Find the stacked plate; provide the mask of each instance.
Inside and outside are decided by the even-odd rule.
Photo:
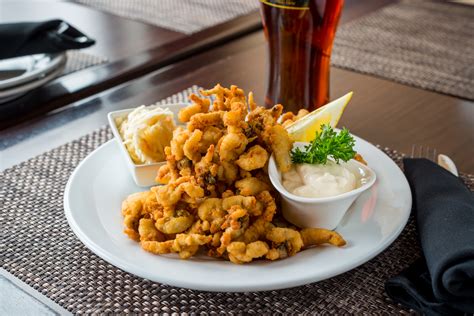
[[[67,57],[65,53],[60,54],[40,54],[0,60],[0,103],[4,103],[19,97],[34,89],[43,85],[60,75],[65,66]]]

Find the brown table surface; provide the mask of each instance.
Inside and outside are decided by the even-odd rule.
[[[4,168],[85,134],[96,128],[106,124],[106,113],[113,110],[133,107],[143,104],[150,104],[195,84],[204,87],[210,87],[217,83],[225,85],[236,84],[247,90],[253,90],[258,100],[263,103],[265,80],[265,42],[262,32],[256,32],[240,39],[154,72],[130,83],[99,94],[91,98],[74,104],[49,115],[0,132],[4,154],[1,167]],[[474,173],[474,103],[456,98],[341,69],[331,68],[331,98],[335,98],[353,90],[354,96],[339,125],[346,126],[355,134],[373,143],[388,147],[407,153],[411,153],[412,143],[429,146],[452,157],[460,171]],[[343,23],[366,12],[349,1],[343,16]],[[379,1],[366,1],[365,3],[378,3],[367,10],[381,5]]]
[[[197,53],[254,31],[261,28],[259,13],[255,12],[193,34],[188,35],[104,12],[77,3],[53,0],[34,1],[22,0],[0,0],[0,23],[7,23],[27,21],[39,21],[58,18],[65,20],[96,40],[96,44],[82,52],[106,57],[110,62],[99,66],[86,69],[61,77],[21,98],[6,104],[0,104],[0,129],[5,128],[107,89]],[[22,115],[16,115],[20,108]]]

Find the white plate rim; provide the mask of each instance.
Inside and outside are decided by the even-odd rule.
[[[26,83],[22,85],[12,87],[2,91],[0,91],[0,98],[7,98],[15,96],[19,96],[25,94],[30,91],[41,86],[50,81],[54,79],[64,70],[65,66],[65,59],[64,62],[57,68],[40,79],[31,81]]]
[[[65,62],[66,58],[66,53],[61,53],[59,54],[37,54],[39,55],[50,56],[51,61],[46,67],[28,72],[19,76],[4,80],[0,80],[0,89],[5,91],[13,87],[20,86],[28,83],[35,80],[35,78],[39,78],[47,74],[52,72],[56,69],[60,67]],[[32,57],[38,55],[30,55],[28,56],[16,57],[19,58],[25,58],[29,57],[34,58]]]
[[[148,273],[142,270],[138,271],[129,263],[125,260],[110,253],[100,247],[97,243],[82,232],[75,221],[69,203],[69,192],[75,175],[80,171],[82,166],[97,152],[106,146],[111,146],[116,142],[112,139],[103,144],[90,153],[87,157],[83,159],[70,176],[66,185],[63,198],[65,214],[69,225],[74,233],[84,245],[94,253],[111,264],[127,272],[149,280],[169,285],[191,289],[215,292],[237,292],[266,291],[290,288],[320,281],[325,280],[349,271],[367,262],[375,257],[383,251],[397,239],[405,227],[408,221],[412,206],[412,196],[408,182],[403,173],[391,158],[378,148],[363,139],[353,135],[356,139],[356,142],[362,142],[370,146],[375,150],[384,155],[394,165],[401,176],[400,178],[408,189],[409,198],[407,207],[408,211],[404,212],[404,216],[396,230],[377,247],[370,252],[361,254],[349,264],[340,264],[338,268],[323,276],[306,276],[297,278],[290,280],[260,285],[248,285],[243,288],[241,285],[228,285],[204,284],[191,280],[177,280],[174,278],[170,278],[163,274],[158,276],[156,273]]]

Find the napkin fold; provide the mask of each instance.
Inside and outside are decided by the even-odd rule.
[[[451,315],[467,313],[474,313],[474,194],[463,184],[461,180],[436,164],[426,159],[404,159],[404,169],[413,194],[415,217],[422,250],[424,256],[398,275],[388,280],[385,285],[386,292],[393,300],[411,308],[429,315]]]
[[[0,59],[13,58],[28,55],[44,53],[60,53],[70,49],[77,49],[89,47],[96,42],[69,24],[61,20],[50,20],[43,22],[28,22],[0,24],[0,43],[8,43],[8,45],[0,45]]]

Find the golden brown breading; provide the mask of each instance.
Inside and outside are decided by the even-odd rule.
[[[243,195],[244,196],[255,196],[262,192],[263,191],[267,191],[271,189],[270,185],[269,185],[265,182],[262,181],[255,177],[248,177],[242,179],[235,182],[235,186],[238,190],[239,194]]]
[[[143,218],[141,220],[140,218],[138,230],[140,237],[140,241],[165,241],[166,236],[156,229],[155,224],[155,220],[151,219]]]
[[[319,228],[306,228],[302,229],[300,233],[305,247],[308,247],[328,243],[335,246],[340,247],[345,245],[346,241],[337,232],[325,229]]]
[[[234,263],[240,264],[242,263],[249,262],[256,258],[259,258],[263,256],[268,253],[269,247],[265,242],[261,241],[256,241],[248,244],[246,244],[243,242],[232,242],[227,246],[227,250],[229,255],[229,259]]]
[[[230,132],[223,136],[222,140],[219,145],[219,155],[221,161],[233,161],[239,157],[245,150],[248,140],[244,133],[240,132]]]
[[[257,205],[257,201],[255,197],[251,196],[247,196],[247,197],[239,195],[233,195],[222,199],[222,205],[223,209],[227,210],[231,208],[233,206],[239,206],[253,212],[257,211],[256,209],[260,208],[259,213],[261,214],[262,211],[261,206]]]
[[[283,114],[280,118],[280,119],[282,126],[286,128],[288,126],[292,124],[296,121],[309,114],[309,111],[305,109],[300,109],[297,115],[295,115],[290,111]]]
[[[124,227],[125,225],[124,233],[128,235],[132,239],[137,241],[141,238],[138,230],[140,218],[144,215],[144,206],[151,193],[148,191],[140,192],[129,195],[122,203],[121,213],[124,217]]]
[[[259,145],[254,145],[243,154],[235,161],[237,165],[244,170],[249,171],[262,168],[264,167],[269,157],[268,152],[264,148]]]
[[[181,259],[185,259],[189,258],[196,253],[199,249],[199,247],[208,243],[212,240],[212,236],[208,236],[197,234],[178,234],[175,239],[162,242],[154,241],[142,241],[141,244],[143,249],[152,253],[157,254],[178,253]]]
[[[251,92],[247,103],[244,91],[236,86],[228,88],[217,85],[213,89],[201,91],[202,98],[196,95],[191,96],[192,104],[179,112],[180,121],[187,122],[187,128],[176,127],[169,147],[165,147],[166,164],[159,169],[156,179],[164,185],[153,187],[148,191],[133,194],[126,198],[122,205],[124,232],[131,238],[139,242],[144,250],[157,254],[177,253],[181,258],[186,259],[194,255],[201,249],[205,250],[207,255],[240,264],[260,258],[274,260],[294,255],[305,247],[325,243],[340,246],[345,242],[337,233],[319,229],[299,229],[281,220],[277,213],[277,206],[268,175],[268,159],[272,153],[280,170],[284,171],[290,166],[289,153],[292,143],[287,131],[277,122],[283,110],[281,104],[268,109],[257,106]],[[303,117],[304,110],[295,115],[286,113],[283,117],[284,123]],[[214,102],[211,109],[210,100],[205,96],[214,96]]]
[[[194,255],[198,251],[199,247],[208,243],[212,241],[212,236],[208,236],[197,234],[178,234],[175,239],[173,243],[172,250],[175,252],[179,253],[180,258],[186,259]]]
[[[261,239],[265,238],[267,232],[273,228],[274,228],[274,225],[270,222],[266,221],[263,217],[259,217],[254,221],[244,233],[242,237],[237,240],[242,241],[247,244]]]
[[[189,131],[184,129],[181,127],[177,127],[173,132],[173,137],[170,143],[171,153],[171,155],[173,155],[175,160],[177,161],[181,160],[184,156],[184,152],[183,147],[185,143],[188,139],[190,135]]]
[[[142,248],[147,251],[156,254],[164,254],[171,253],[172,251],[172,246],[174,242],[174,240],[168,240],[163,242],[155,241],[142,241],[141,244]]]
[[[286,228],[274,227],[266,233],[266,238],[272,242],[272,249],[278,250],[278,259],[283,258],[294,255],[302,249],[303,245],[303,241],[299,232],[290,228]],[[272,251],[267,259],[276,260],[276,252]]]
[[[187,126],[189,131],[193,131],[196,129],[200,129],[202,130],[209,126],[223,127],[223,116],[225,112],[223,111],[215,111],[217,112],[202,113],[196,114],[191,117],[190,121]]]
[[[291,167],[291,163],[290,152],[293,146],[293,142],[290,138],[286,129],[279,125],[275,125],[267,130],[268,141],[273,152],[274,157],[278,168],[281,172],[285,172],[289,171]]]
[[[228,185],[230,185],[237,179],[239,172],[239,170],[237,166],[232,162],[222,161],[219,166],[218,169],[218,180],[224,182]]]
[[[203,134],[201,138],[199,152],[202,153],[206,153],[209,147],[212,145],[216,146],[218,142],[224,134],[224,131],[214,126],[209,126],[203,129]]]
[[[193,102],[191,105],[184,108],[179,111],[178,117],[181,122],[188,122],[192,116],[198,113],[201,113],[208,112],[210,104],[210,100],[205,98],[201,98],[199,97],[195,94],[191,94],[189,98]]]
[[[174,234],[181,233],[185,231],[192,226],[194,220],[194,216],[185,210],[174,210],[174,208],[166,208],[163,217],[156,220],[155,227],[160,231],[165,234]]]
[[[216,198],[207,198],[199,205],[197,213],[200,219],[209,223],[209,229],[211,233],[215,233],[219,231],[225,220],[226,213],[222,205],[222,199]]]
[[[201,156],[199,152],[200,145],[200,141],[202,137],[203,133],[200,129],[195,129],[186,141],[183,146],[183,152],[186,157],[190,160],[194,162],[196,162],[200,160]]]
[[[209,96],[213,95],[215,96],[215,100],[213,104],[213,111],[220,111],[227,110],[227,109],[224,102],[225,98],[226,88],[222,87],[219,83],[216,86],[211,89],[205,90],[200,90],[200,94],[204,96]]]

